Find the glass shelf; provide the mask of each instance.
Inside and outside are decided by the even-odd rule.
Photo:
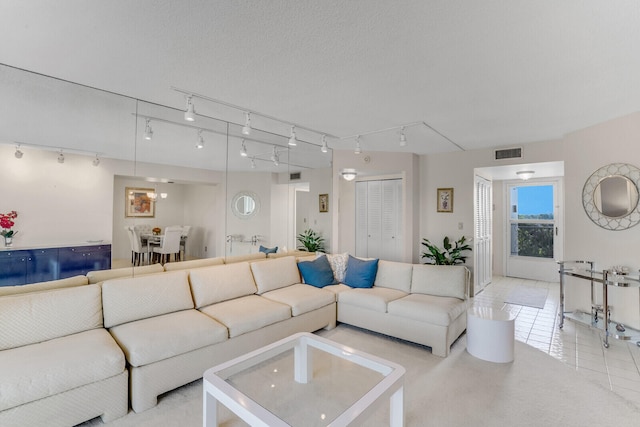
[[[605,333],[604,322],[603,318],[599,316],[597,320],[594,320],[594,316],[588,313],[578,310],[574,312],[568,312],[564,313],[565,319],[569,319],[578,323],[590,326],[599,330]],[[618,323],[610,319],[608,331],[609,336],[620,340],[640,342],[640,331],[634,329],[627,326],[625,326],[625,332],[618,331],[616,328]]]

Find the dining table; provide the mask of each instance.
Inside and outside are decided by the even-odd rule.
[[[162,246],[162,243],[164,236],[163,234],[140,234],[142,246],[147,246],[147,263],[151,265],[151,256],[153,252],[152,247],[158,247]]]

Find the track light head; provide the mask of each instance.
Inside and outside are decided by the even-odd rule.
[[[63,153],[61,150],[57,159],[58,163],[63,164],[65,162],[65,158]]]
[[[241,147],[240,154],[242,157],[247,157],[248,155],[244,139],[242,139],[242,143]]]
[[[275,166],[278,166],[279,164],[279,157],[277,151],[276,146],[273,146],[273,152],[271,156],[271,159]]]
[[[294,125],[292,125],[291,128],[291,134],[288,143],[289,146],[297,146],[297,138]]]
[[[150,119],[146,119],[146,123],[145,127],[144,138],[146,140],[152,140],[153,135],[153,131],[150,125]]]
[[[356,138],[356,146],[354,152],[354,154],[359,155],[363,152],[362,151],[360,143],[360,138],[359,134]]]
[[[245,124],[242,129],[242,134],[246,135],[250,135],[252,130],[251,125],[250,113],[246,111]]]
[[[204,148],[205,143],[202,135],[202,129],[198,130],[198,139],[195,147],[198,149],[200,149]]]
[[[407,141],[405,133],[405,129],[404,125],[401,129],[400,138],[400,145],[401,147],[405,147],[407,145]]]
[[[328,152],[328,148],[327,144],[326,135],[323,134],[321,139],[322,143],[321,150],[322,153],[326,153]]]
[[[14,154],[15,158],[20,159],[22,158],[24,153],[20,150],[20,146],[16,146],[16,150]]]
[[[186,110],[184,114],[184,119],[191,122],[195,121],[195,114],[196,116],[194,105],[192,101],[192,96],[188,96],[187,99],[187,105]]]
[[[96,155],[96,156],[92,162],[93,166],[95,166],[95,167],[99,166],[100,162],[100,160],[97,154]]]
[[[253,158],[251,158],[251,169],[255,169],[256,167],[255,159]]]

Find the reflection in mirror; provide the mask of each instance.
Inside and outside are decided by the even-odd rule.
[[[133,265],[133,255],[127,227],[163,227],[175,225],[191,226],[183,254],[189,259],[229,256],[226,236],[246,236],[248,252],[256,252],[259,245],[295,248],[296,218],[303,224],[320,232],[328,239],[331,234],[330,213],[318,213],[317,194],[331,194],[331,151],[321,152],[320,135],[298,130],[298,144],[294,148],[288,145],[289,126],[270,133],[253,126],[251,135],[242,135],[243,114],[239,124],[213,118],[226,115],[201,101],[195,123],[186,123],[183,109],[163,106],[6,66],[0,64],[0,116],[4,119],[0,132],[0,154],[6,159],[0,171],[5,209],[19,211],[14,248],[97,243],[109,244],[113,268]],[[124,191],[126,187],[152,189],[153,215],[126,216]],[[242,221],[230,212],[230,197],[247,188],[257,195],[255,209],[249,221]],[[297,204],[293,185],[307,185],[310,203]],[[184,106],[182,95],[178,95],[175,105]],[[250,203],[242,203],[243,212],[250,212]],[[14,154],[18,149],[23,155],[19,158]],[[65,163],[57,161],[62,153]],[[47,222],[41,219],[46,212]]]
[[[608,217],[615,218],[620,218],[630,214],[636,207],[638,203],[638,190],[633,182],[625,176],[616,175],[603,178],[598,184],[594,191],[593,200],[596,207],[600,213]]]
[[[242,219],[248,219],[257,212],[259,205],[259,200],[257,195],[251,192],[243,191],[236,194],[232,202],[232,210],[234,214],[238,217]]]

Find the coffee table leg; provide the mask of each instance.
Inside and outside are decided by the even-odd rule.
[[[311,358],[312,357],[305,340],[301,338],[294,348],[294,378],[296,382],[306,384],[313,377],[312,368],[313,364]]]
[[[206,389],[203,386],[203,397],[204,401],[203,410],[203,427],[217,427],[218,425],[217,400],[212,395],[208,393]]]
[[[403,387],[401,387],[390,397],[390,427],[404,427]]]

